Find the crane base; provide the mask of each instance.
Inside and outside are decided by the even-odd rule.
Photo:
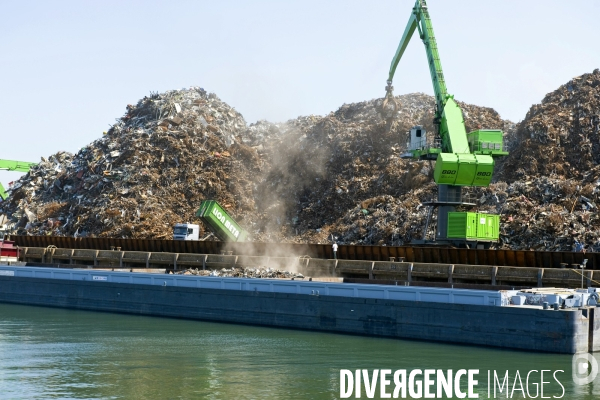
[[[428,240],[413,240],[409,243],[412,245],[442,247],[457,248],[480,249],[490,249],[494,243],[498,243],[494,241],[468,240],[467,239],[442,239],[434,241]]]

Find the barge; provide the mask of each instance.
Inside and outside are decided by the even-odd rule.
[[[509,290],[481,290],[325,282],[294,280],[205,277],[184,275],[0,265],[0,302],[165,317],[170,317],[373,336],[486,346],[534,351],[571,354],[600,351],[600,325],[595,306],[589,304],[590,295],[568,303],[571,307],[564,308],[565,301],[556,309],[538,304],[533,305],[513,300],[535,296],[538,300],[544,298],[534,291],[529,293]]]

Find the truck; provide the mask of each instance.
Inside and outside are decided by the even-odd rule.
[[[436,107],[434,117],[435,137],[428,137],[425,129],[420,126],[413,127],[410,132],[408,150],[402,157],[420,160],[435,161],[434,180],[438,186],[437,201],[432,201],[425,204],[429,209],[422,239],[412,242],[416,244],[448,244],[461,247],[489,248],[499,237],[499,215],[457,211],[456,207],[471,208],[476,205],[463,198],[462,187],[485,187],[491,183],[494,167],[494,159],[508,154],[503,147],[503,131],[480,129],[467,134],[462,112],[453,95],[448,94],[438,49],[426,0],[416,0],[398,48],[392,60],[387,81],[386,94],[382,106],[382,114],[386,120],[386,124],[389,130],[394,118],[397,114],[398,106],[393,95],[393,78],[399,62],[415,31],[417,31],[425,47],[435,98]],[[437,212],[437,225],[434,241],[427,240],[428,227],[435,208]]]
[[[184,223],[179,223],[174,226],[173,235],[173,240],[199,240],[199,231],[200,227],[196,224]]]
[[[237,242],[246,241],[248,234],[225,210],[216,200],[203,200],[196,214],[196,215],[203,223],[216,237],[223,241]],[[199,240],[199,225],[187,223],[179,223],[174,226],[173,240]]]
[[[37,165],[37,163],[10,160],[0,159],[0,170],[16,171],[21,172],[28,172],[33,167]],[[9,196],[2,184],[0,182],[0,198],[3,202]]]

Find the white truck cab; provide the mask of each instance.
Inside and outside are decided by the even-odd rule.
[[[186,223],[179,223],[174,226],[173,236],[173,240],[199,240],[199,225]]]

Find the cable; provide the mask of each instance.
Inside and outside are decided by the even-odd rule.
[[[600,282],[594,280],[590,278],[589,278],[578,271],[574,269],[569,269],[572,271],[585,278],[590,280],[592,282],[598,285],[600,285]]]

